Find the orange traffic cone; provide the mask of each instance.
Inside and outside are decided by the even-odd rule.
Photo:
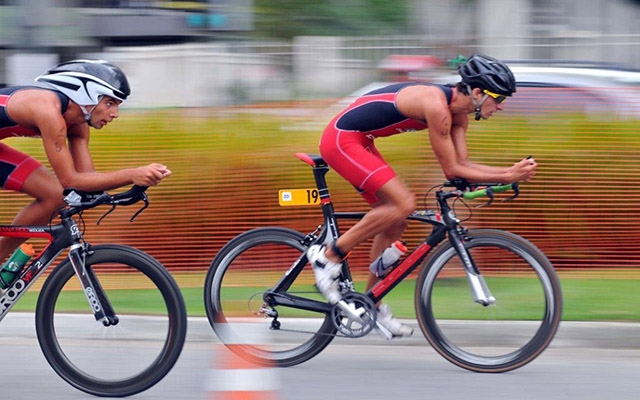
[[[238,346],[244,343],[225,344],[216,343],[212,368],[208,371],[205,384],[205,390],[209,400],[277,400],[279,396],[279,384],[278,369],[274,366],[262,366],[249,362],[233,352],[229,347]],[[246,328],[256,332],[265,329],[264,325],[257,325],[247,324]],[[243,344],[261,344],[254,341],[259,340],[259,335],[245,335],[245,337],[252,337],[253,343],[245,343]]]

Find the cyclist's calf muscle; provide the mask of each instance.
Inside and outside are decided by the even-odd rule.
[[[415,199],[413,195],[399,178],[395,177],[385,184],[382,189],[378,192],[378,197],[382,199],[364,217],[348,230],[337,240],[337,244],[340,249],[347,252],[367,240],[395,226],[393,229],[396,233],[400,226],[404,227],[406,217],[412,213],[415,209]],[[389,241],[388,245],[398,238]],[[327,257],[332,255],[328,252]]]

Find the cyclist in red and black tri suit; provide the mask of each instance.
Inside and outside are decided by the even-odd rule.
[[[131,184],[146,186],[156,185],[172,173],[165,165],[153,163],[142,167],[100,173],[95,171],[88,145],[91,127],[100,129],[119,116],[118,112],[119,106],[130,94],[129,84],[125,75],[119,67],[101,60],[75,60],[55,66],[36,79],[38,84],[0,89],[0,188],[21,192],[35,199],[17,214],[12,223],[18,225],[39,225],[47,223],[55,210],[63,205],[62,196],[63,188],[75,188],[86,191],[104,191]],[[11,147],[1,140],[15,136],[23,136],[41,138],[47,158],[53,173],[32,157]],[[0,241],[0,263],[25,239],[2,237]]]
[[[354,186],[372,207],[365,217],[327,246],[312,246],[307,252],[312,263],[318,288],[331,303],[337,303],[342,297],[336,280],[339,275],[342,260],[354,247],[371,238],[373,242],[370,256],[372,261],[401,236],[406,227],[406,218],[415,208],[415,197],[375,147],[375,139],[410,131],[427,130],[432,150],[447,179],[463,178],[471,182],[505,182],[527,181],[535,175],[537,164],[534,159],[526,159],[507,167],[495,167],[471,162],[468,157],[466,137],[470,114],[474,114],[475,120],[486,119],[504,108],[503,101],[517,90],[515,78],[506,64],[485,55],[475,54],[458,68],[462,81],[453,86],[406,82],[395,84],[372,91],[360,97],[333,119],[325,129],[320,141],[320,153],[329,166]],[[378,308],[377,321],[395,336],[407,336],[412,334],[412,328],[401,323],[393,317],[387,305],[381,304]],[[377,282],[378,278],[371,272],[366,290]]]

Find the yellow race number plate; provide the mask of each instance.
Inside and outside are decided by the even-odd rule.
[[[317,189],[292,189],[288,190],[279,190],[279,206],[303,206],[316,205],[320,204],[320,196]]]

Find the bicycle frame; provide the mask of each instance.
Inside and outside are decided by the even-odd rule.
[[[429,224],[434,227],[428,237],[385,277],[364,294],[376,304],[422,263],[432,249],[448,237],[461,260],[468,278],[474,301],[485,306],[493,304],[495,301],[471,257],[464,246],[464,235],[466,231],[461,225],[447,201],[456,196],[450,192],[437,191],[436,196],[441,212],[423,211],[412,213],[407,219]],[[340,237],[338,219],[361,219],[366,213],[335,212],[325,177],[330,168],[321,158],[298,153],[298,158],[312,166],[314,176],[319,194],[324,223],[305,237],[302,244],[307,247],[313,244],[326,244]],[[330,312],[332,305],[325,303],[296,296],[286,292],[308,262],[306,254],[303,253],[274,288],[264,294],[264,301],[271,306],[281,305],[319,312]],[[343,263],[341,284],[348,285],[347,289],[353,290],[353,280],[346,259]]]
[[[75,220],[72,216],[76,211],[64,209],[59,212],[62,219],[61,223],[50,226],[30,226],[0,225],[0,236],[24,238],[46,238],[49,242],[45,247],[29,264],[20,274],[18,278],[8,287],[0,298],[0,322],[10,310],[44,272],[47,268],[65,249],[69,248],[69,257],[75,272],[79,279],[86,297],[97,321],[101,321],[106,326],[117,322],[112,309],[97,281],[90,270],[84,268],[84,258],[87,244],[83,242],[82,233]]]

